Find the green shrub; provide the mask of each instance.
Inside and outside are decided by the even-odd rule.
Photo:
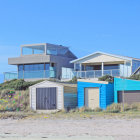
[[[18,79],[16,80],[15,78],[14,80],[8,81],[1,84],[0,85],[0,90],[6,90],[4,89],[11,90],[25,90],[29,88],[31,86],[38,83],[43,81],[44,80],[40,80],[31,82],[27,82],[22,79]]]
[[[101,77],[100,76],[99,81],[103,81],[112,82],[113,84],[114,80],[114,77],[113,77],[109,75],[106,75]]]
[[[77,77],[76,76],[72,78],[73,79],[68,82],[70,83],[77,83]]]
[[[129,77],[129,79],[138,80],[140,80],[140,74],[135,74],[137,75],[133,75]]]

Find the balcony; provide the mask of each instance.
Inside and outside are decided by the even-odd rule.
[[[72,69],[70,70],[65,70],[63,67],[62,74],[62,79],[72,79],[74,77],[87,79],[85,78],[97,78],[101,77],[105,75],[109,75],[115,77],[120,77],[121,75],[120,69],[107,70],[101,71],[103,70],[99,70],[85,71],[73,71]],[[64,70],[64,74],[63,72]]]
[[[4,81],[7,81],[15,79],[40,79],[55,78],[56,76],[56,71],[52,70],[43,70],[39,71],[25,71],[23,72],[19,71],[19,73],[15,72],[5,72],[4,75]]]
[[[4,75],[4,81],[10,81],[8,80],[18,79],[18,73],[16,72],[5,72]]]

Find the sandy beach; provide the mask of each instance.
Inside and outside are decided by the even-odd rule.
[[[64,140],[62,139],[69,140],[73,139],[78,140],[82,140],[86,139],[90,140],[92,139],[103,140],[107,139],[108,140],[139,140],[140,138],[140,119],[120,119],[122,118],[117,119],[113,118],[111,119],[103,118],[81,119],[83,118],[79,119],[34,119],[16,120],[10,119],[6,119],[0,120],[0,140],[2,139],[15,140],[28,140],[38,139],[57,140]]]

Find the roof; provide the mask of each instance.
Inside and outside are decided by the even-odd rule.
[[[71,63],[74,63],[89,57],[93,56],[97,54],[101,54],[108,55],[114,57],[115,57],[126,60],[136,60],[140,61],[140,59],[135,58],[131,57],[124,56],[111,54],[99,51],[96,52],[91,54],[80,58],[75,60],[71,61]]]
[[[35,87],[39,85],[44,84],[46,82],[54,83],[55,84],[66,87],[66,86],[69,87],[74,87],[72,88],[76,87],[77,89],[77,84],[67,83],[61,82],[57,82],[45,80],[45,81],[38,83],[29,87],[30,88]]]
[[[109,82],[105,81],[100,81],[92,79],[78,79],[78,82],[87,82],[92,83],[105,84],[109,84]]]

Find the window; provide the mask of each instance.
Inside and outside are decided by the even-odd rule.
[[[18,71],[23,71],[23,65],[19,65],[18,67]]]
[[[115,65],[106,65],[104,66],[104,70],[108,70],[119,69],[119,65],[117,64]]]
[[[93,66],[86,66],[86,70],[89,71],[93,70]]]
[[[68,48],[67,48],[60,46],[52,45],[48,45],[47,48],[47,54],[51,55],[55,55],[66,56],[64,55],[68,52]]]
[[[45,52],[45,45],[37,45],[35,46],[28,46],[22,47],[22,55],[26,55],[39,54],[44,54]]]
[[[48,49],[47,52],[47,54],[53,55],[57,55],[57,50],[52,49]]]
[[[24,70],[27,71],[39,71],[44,70],[44,64],[33,64],[31,65],[24,65]]]
[[[75,64],[75,69],[76,71],[80,71],[80,64],[76,63],[78,64]]]
[[[49,70],[50,68],[50,64],[45,64],[45,70]]]

